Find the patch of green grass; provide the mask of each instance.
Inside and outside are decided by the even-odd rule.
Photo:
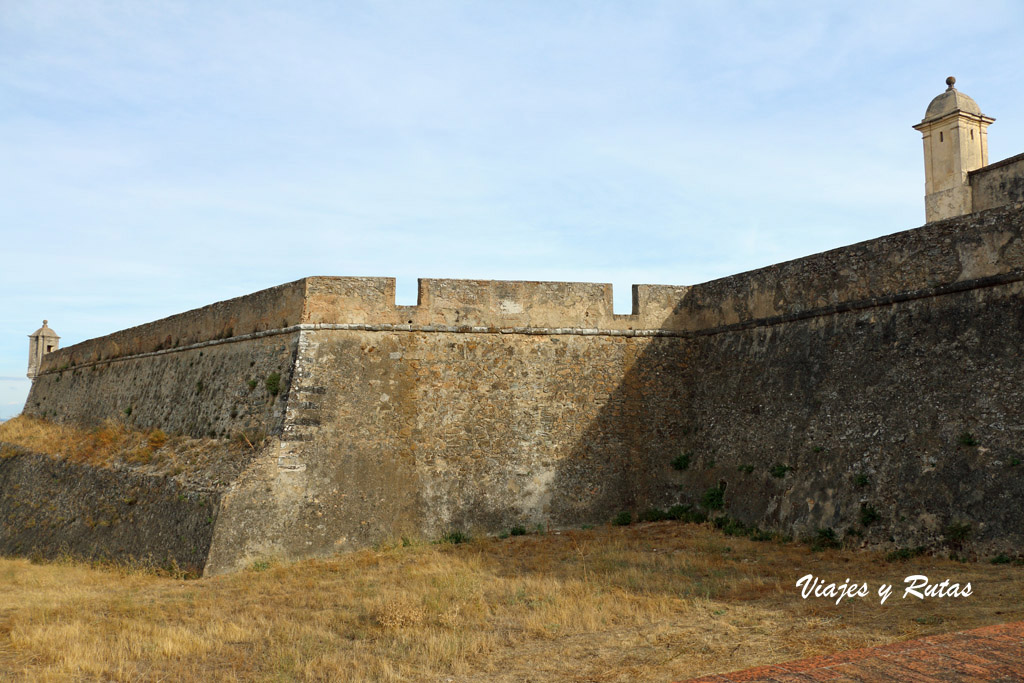
[[[753,531],[748,528],[741,522],[728,516],[722,516],[714,519],[714,525],[724,533],[731,536],[748,536]]]
[[[958,441],[959,445],[966,447],[970,447],[977,446],[979,443],[975,437],[971,432],[964,430],[958,437]]]
[[[880,515],[874,507],[866,503],[862,503],[860,509],[860,520],[862,525],[866,527],[879,520]]]
[[[125,408],[123,412],[126,417],[130,417],[132,413],[133,409],[132,405],[127,407]]]
[[[618,526],[626,526],[632,524],[632,514],[628,511],[622,511],[615,516],[612,521],[612,524]]]
[[[961,544],[971,536],[972,530],[971,524],[967,522],[960,522],[948,524],[944,531],[944,537],[950,544],[957,545]]]
[[[750,464],[739,465],[737,469],[741,472],[748,474],[752,473],[754,470],[754,466]]]
[[[667,519],[680,521],[688,523],[696,523],[698,524],[706,522],[708,518],[707,513],[699,510],[694,510],[692,505],[674,505],[665,512],[665,518]]]
[[[712,487],[705,491],[701,502],[702,506],[708,510],[721,510],[724,506],[724,494],[725,488],[724,483],[717,487]]]
[[[785,477],[787,473],[793,469],[792,467],[787,465],[781,464],[774,464],[769,470],[772,477],[777,478],[781,478]]]
[[[689,467],[693,456],[692,452],[685,452],[672,459],[671,464],[674,469],[680,471],[687,470]]]
[[[814,551],[820,551],[827,548],[840,548],[841,542],[832,527],[817,529],[811,540],[811,549]]]
[[[888,562],[908,560],[923,555],[926,550],[924,546],[918,546],[913,548],[899,548],[888,553],[885,558]]]
[[[667,511],[656,508],[650,508],[640,513],[640,521],[649,522],[661,521],[662,520],[667,519]]]
[[[1005,554],[1001,553],[990,560],[990,564],[1008,564],[1011,562],[1011,558]]]
[[[272,372],[267,377],[265,381],[265,387],[267,391],[271,396],[276,396],[280,390],[281,375],[277,372]]]
[[[1017,466],[1021,464],[1021,459],[1017,457],[1011,457],[1008,463],[1008,466],[1013,467]]]
[[[527,531],[525,527],[521,525],[517,525],[512,527],[511,528],[509,534],[512,536],[522,536],[527,534]]]
[[[459,544],[468,542],[470,540],[470,536],[465,532],[458,530],[450,530],[442,535],[438,542],[440,543]]]
[[[914,621],[919,624],[926,625],[932,625],[944,623],[944,619],[938,615],[926,615],[928,616],[918,617],[914,618]]]
[[[258,384],[257,380],[255,379],[250,379],[247,383],[247,385],[250,391],[254,390]]]
[[[869,484],[870,480],[867,474],[861,472],[854,475],[853,480],[854,484],[857,488],[861,488],[865,487]]]

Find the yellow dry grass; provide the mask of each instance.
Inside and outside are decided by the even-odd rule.
[[[728,537],[708,526],[660,523],[475,541],[460,545],[404,544],[285,566],[258,565],[240,574],[188,581],[141,571],[67,563],[35,565],[20,559],[0,560],[0,668],[16,680],[333,681],[603,681],[672,680],[1024,618],[1024,569],[1010,565],[968,564],[926,557],[891,564],[876,554],[843,550],[811,551],[805,546]],[[901,584],[910,573],[973,582],[974,594],[969,598],[920,601],[895,594],[882,606],[876,597],[842,602],[800,597],[794,581],[807,572],[836,581],[853,580]]]
[[[154,472],[175,474],[201,470],[226,451],[238,452],[257,448],[261,443],[245,442],[243,436],[235,440],[197,439],[179,435],[171,437],[160,429],[142,430],[134,429],[117,420],[109,419],[92,428],[62,423],[22,415],[0,424],[0,442],[17,445],[32,451],[59,457],[74,462],[100,467],[108,467],[117,463],[144,468]],[[17,452],[5,446],[0,448],[0,458],[13,456]]]
[[[144,432],[130,429],[122,423],[110,418],[95,428],[86,428],[71,424],[63,424],[26,416],[19,416],[0,425],[0,441],[19,445],[33,451],[59,456],[77,462],[100,466],[108,465],[116,459],[132,462],[149,462],[153,455],[166,445],[168,438],[160,429]]]

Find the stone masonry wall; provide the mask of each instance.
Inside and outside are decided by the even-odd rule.
[[[117,419],[139,429],[156,429],[198,437],[230,437],[240,432],[271,434],[281,434],[298,333],[272,334],[239,341],[216,341],[185,348],[95,362],[49,371],[35,378],[24,410],[25,414],[95,426],[107,419]],[[268,389],[267,380],[274,372],[280,377],[276,395]]]
[[[185,484],[173,478],[149,476],[138,472],[92,467],[29,451],[3,443],[0,455],[0,553],[38,556],[52,559],[68,554],[97,559],[128,559],[199,572],[205,567],[219,507],[219,493]]]
[[[671,503],[674,495],[667,456],[683,435],[687,402],[684,384],[663,381],[686,366],[680,340],[600,335],[576,335],[318,330],[304,333],[289,410],[290,430],[285,433],[277,468],[264,469],[232,500],[245,500],[244,507],[226,507],[211,556],[211,572],[246,565],[262,553],[297,556],[347,550],[402,536],[434,538],[449,530],[494,534],[513,525],[574,525],[607,521],[611,511]],[[661,347],[667,359],[661,368],[652,367],[650,347]],[[278,534],[282,519],[291,519],[292,534]],[[614,417],[596,431],[593,425],[601,415]],[[644,368],[630,371],[644,357]],[[622,387],[624,375],[635,379]],[[267,538],[279,539],[270,549]]]
[[[690,287],[662,327],[708,334],[726,326],[741,327],[812,317],[834,311],[861,310],[974,286],[972,281],[988,278],[998,281],[1019,276],[1024,268],[1024,211],[1010,207],[934,223],[918,228]]]
[[[633,314],[614,315],[609,284],[421,280],[418,306],[395,306],[392,278],[310,278],[252,295],[261,321],[287,310],[277,330],[216,323],[216,310],[245,311],[245,298],[167,319],[176,331],[190,320],[204,320],[186,346],[175,346],[157,322],[145,333],[89,341],[49,356],[26,406],[33,413],[93,423],[130,405],[135,423],[199,435],[259,425],[276,437],[222,497],[206,570],[225,571],[267,555],[295,557],[357,547],[409,533],[433,537],[450,528],[494,533],[515,524],[570,525],[605,521],[618,511],[701,501],[708,488],[725,486],[725,513],[744,521],[800,534],[828,527],[883,545],[938,543],[952,524],[969,527],[970,542],[980,549],[1008,549],[1021,538],[1018,431],[1024,426],[1020,358],[1024,264],[1024,211],[1010,207],[959,218],[692,287],[635,286]],[[279,395],[248,394],[248,382],[273,370],[282,375]],[[689,469],[674,470],[671,460],[689,453]]]
[[[980,211],[1011,205],[1021,205],[1024,201],[1024,153],[989,165],[969,173],[973,211]]]
[[[267,331],[284,329],[303,321],[306,281],[301,280],[214,304],[63,348],[45,356],[40,368],[41,373],[77,367],[117,358],[183,348],[200,343]]]
[[[690,389],[686,433],[676,448],[689,455],[690,467],[679,475],[681,502],[699,504],[708,489],[725,486],[725,513],[743,522],[802,536],[830,527],[840,537],[848,533],[881,547],[940,547],[957,550],[958,533],[968,535],[966,546],[983,553],[1016,555],[1024,539],[1024,392],[1024,283],[1020,281],[901,303],[690,339],[692,370],[684,380]]]

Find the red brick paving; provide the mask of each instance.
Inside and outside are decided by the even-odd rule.
[[[1003,682],[1024,681],[1024,621],[985,627],[972,630],[933,636],[881,646],[848,651],[836,654],[693,679],[687,683],[806,683],[825,681],[840,683],[887,681],[998,681]]]

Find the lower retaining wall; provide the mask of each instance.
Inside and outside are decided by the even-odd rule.
[[[37,556],[52,559],[66,554],[95,559],[129,559],[161,566],[172,566],[199,574],[205,567],[219,507],[219,494],[188,487],[171,478],[84,465],[4,444],[0,462],[0,553]]]

